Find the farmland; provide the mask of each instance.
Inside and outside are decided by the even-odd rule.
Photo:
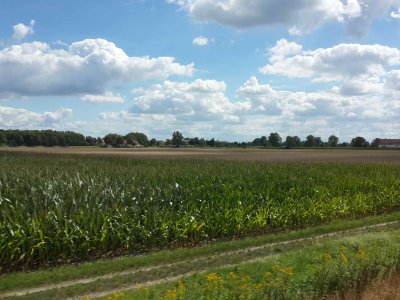
[[[57,154],[5,151],[0,156],[0,261],[2,272],[40,267],[117,255],[141,253],[156,249],[200,245],[212,240],[240,238],[249,235],[266,234],[283,230],[296,229],[328,222],[335,219],[348,219],[394,211],[400,207],[400,165],[381,162],[377,159],[374,163],[358,163],[316,162],[310,163],[296,162],[289,163],[243,160],[226,160],[206,159],[193,156],[188,159],[149,157],[121,155],[95,155]],[[398,155],[398,151],[364,151],[364,155],[382,157]]]

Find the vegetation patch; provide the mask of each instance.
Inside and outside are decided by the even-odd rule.
[[[333,295],[343,296],[351,291],[355,294],[361,294],[368,285],[377,279],[381,280],[400,271],[400,232],[397,230],[384,233],[373,233],[342,239],[308,247],[301,250],[284,254],[278,257],[270,258],[254,263],[245,264],[230,268],[216,269],[184,278],[173,284],[143,288],[130,292],[122,292],[112,295],[113,299],[324,299]]]
[[[398,209],[400,202],[400,171],[397,165],[379,164],[297,164],[193,160],[155,160],[120,157],[89,157],[65,155],[6,153],[0,159],[0,201],[0,265],[3,272],[118,255],[143,252],[153,249],[181,246],[193,246],[208,241],[241,237],[251,234],[270,233],[278,230],[298,228],[324,223],[339,218],[351,218]]]

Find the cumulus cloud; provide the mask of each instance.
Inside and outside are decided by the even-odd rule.
[[[280,39],[282,40],[277,41],[276,45],[273,47],[269,49],[269,53],[270,57],[269,59],[271,62],[284,60],[283,59],[288,56],[292,56],[301,52],[303,48],[302,45],[300,45],[294,42],[290,42],[285,39]]]
[[[262,118],[272,120],[275,127],[290,134],[300,134],[308,131],[313,134],[317,132],[326,136],[334,129],[343,137],[357,134],[357,130],[373,138],[372,126],[380,127],[380,133],[385,132],[383,124],[387,124],[387,130],[391,127],[400,125],[397,119],[399,113],[400,99],[398,94],[390,94],[379,84],[362,86],[360,82],[356,87],[357,91],[348,90],[346,95],[333,90],[310,92],[293,92],[276,90],[269,85],[259,83],[256,77],[252,77],[236,91],[238,97],[246,101],[249,108],[246,112],[241,111],[243,122],[250,122],[254,119],[262,120]],[[390,119],[393,125],[387,123]]]
[[[30,111],[25,109],[21,109],[9,107],[0,106],[0,127],[5,128],[27,129],[48,128],[57,128],[60,123],[65,120],[72,116],[72,110],[67,108],[63,108],[53,112],[49,112],[39,113]]]
[[[393,70],[388,73],[388,76],[386,80],[386,87],[393,90],[400,91],[400,70]]]
[[[162,84],[156,84],[147,89],[137,90],[133,91],[138,94],[134,99],[134,104],[130,111],[131,113],[152,114],[169,114],[174,115],[178,118],[195,121],[199,120],[218,119],[222,121],[238,121],[234,113],[238,109],[240,104],[232,104],[225,95],[226,84],[221,81],[198,79],[190,83],[184,82],[176,82],[166,81]]]
[[[370,26],[374,19],[382,18],[386,16],[393,7],[398,8],[400,7],[400,0],[378,0],[380,1],[372,0],[357,0],[361,8],[361,14],[357,17],[348,19],[346,22],[346,30],[353,35],[360,37],[364,36],[367,33]]]
[[[391,17],[396,19],[400,19],[400,7],[397,11],[396,13],[396,11],[392,11],[391,13]]]
[[[22,41],[25,37],[34,33],[34,28],[33,28],[35,24],[35,20],[31,20],[29,26],[22,24],[24,23],[20,23],[18,24],[13,26],[13,34],[12,39],[17,42],[18,42]]]
[[[299,54],[286,57],[273,55],[270,58],[270,63],[260,69],[261,73],[266,74],[281,75],[293,78],[310,78],[316,81],[330,81],[356,79],[364,79],[374,77],[379,77],[385,74],[385,67],[390,67],[400,65],[400,49],[379,45],[340,44],[330,48],[322,48],[311,51],[303,51]],[[279,46],[275,46],[273,49]]]
[[[382,82],[352,82],[351,84],[313,92],[293,92],[274,88],[271,84],[262,83],[253,75],[238,88],[234,99],[229,99],[226,95],[226,84],[220,81],[199,79],[192,82],[177,82],[165,81],[164,83],[134,90],[135,96],[132,107],[129,111],[105,112],[99,114],[102,120],[112,121],[122,128],[131,128],[132,124],[153,136],[169,137],[172,131],[179,129],[185,136],[223,139],[230,140],[247,140],[277,131],[282,135],[298,135],[303,138],[308,134],[318,135],[326,139],[332,134],[337,134],[343,140],[349,140],[358,134],[370,139],[381,136],[392,136],[400,126],[398,119],[400,112],[400,91],[386,88]],[[399,73],[393,71],[391,73],[393,81]],[[392,84],[387,77],[386,85]]]
[[[123,97],[119,95],[115,95],[111,92],[107,92],[103,95],[85,95],[81,97],[81,100],[84,102],[95,104],[99,104],[116,103],[122,103],[124,102],[124,98]]]
[[[179,6],[188,11],[192,18],[198,21],[213,21],[218,23],[243,29],[258,26],[267,26],[282,25],[289,28],[290,34],[301,34],[309,32],[321,25],[331,21],[348,24],[353,28],[349,30],[356,34],[360,34],[362,30],[362,26],[368,27],[369,23],[375,18],[383,16],[391,7],[400,5],[398,0],[300,0],[296,1],[288,0],[255,0],[250,2],[246,0],[165,0],[169,3],[172,3]]]
[[[114,81],[135,82],[145,80],[163,80],[173,75],[191,76],[194,70],[193,64],[183,65],[175,62],[174,57],[160,57],[156,58],[129,56],[120,48],[113,43],[103,39],[88,39],[73,43],[66,49],[52,49],[48,44],[40,42],[25,43],[11,46],[0,51],[0,94],[13,94],[25,96],[46,95],[70,95],[79,94],[100,95],[104,94],[108,84]]]
[[[205,46],[209,44],[209,41],[207,37],[201,36],[199,36],[193,39],[193,45],[200,46]]]

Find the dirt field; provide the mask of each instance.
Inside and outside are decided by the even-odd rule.
[[[160,158],[187,158],[210,159],[222,159],[246,161],[291,162],[377,162],[400,163],[400,150],[368,150],[346,149],[253,149],[240,149],[218,148],[214,149],[206,148],[181,148],[177,149],[173,148],[153,148],[139,149],[119,148],[79,147],[65,147],[67,148],[56,147],[52,148],[38,147],[31,148],[27,147],[19,147],[15,148],[7,147],[0,147],[0,154],[10,151],[41,153],[52,153],[98,155],[117,155],[137,157]]]

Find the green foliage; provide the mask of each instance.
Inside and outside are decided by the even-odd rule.
[[[124,137],[127,143],[127,144],[134,145],[140,145],[146,147],[150,146],[150,143],[146,135],[142,133],[136,132],[132,132],[130,133],[129,133]]]
[[[6,130],[4,131],[0,131],[0,144],[5,143],[10,146],[45,146],[49,147],[56,146],[77,146],[86,145],[85,137],[81,134],[73,132],[68,131],[64,132],[65,131],[41,130]]]
[[[269,137],[268,138],[268,144],[273,147],[277,147],[281,146],[282,142],[282,139],[279,134],[275,132],[276,133],[270,133]]]
[[[7,137],[4,132],[0,130],[0,146],[4,145],[2,144],[7,144]]]
[[[354,138],[353,138],[350,145],[353,147],[368,147],[369,145],[368,141],[365,140],[365,138],[359,136]]]
[[[78,261],[105,255],[142,252],[150,249],[183,244],[194,244],[206,240],[240,237],[250,233],[268,232],[278,229],[303,227],[309,225],[323,223],[333,219],[380,213],[398,208],[400,203],[400,171],[397,165],[337,164],[275,164],[255,162],[246,162],[191,160],[150,160],[121,157],[93,157],[85,156],[8,153],[0,156],[0,253],[0,266],[5,270],[31,267],[68,261]]]
[[[308,135],[306,138],[306,140],[304,142],[304,146],[307,147],[319,147],[323,146],[323,143],[320,137],[316,137],[312,135]]]
[[[334,135],[331,135],[328,139],[328,146],[332,147],[336,147],[338,145],[339,139],[339,138]]]
[[[178,131],[174,131],[172,135],[171,144],[177,147],[179,147],[183,144],[183,137],[182,133]]]
[[[284,144],[287,147],[285,148],[290,148],[297,147],[301,146],[301,141],[299,137],[297,136],[287,136],[285,141]]]
[[[205,274],[198,274],[183,279],[171,287],[162,289],[156,286],[121,295],[120,299],[184,299],[188,300],[203,299],[255,299],[326,299],[335,294],[343,296],[345,292],[351,290],[360,293],[373,279],[383,279],[400,269],[400,231],[392,231],[394,232],[369,234],[363,237],[343,239],[326,243],[322,245],[308,247],[304,250],[285,254],[278,258],[250,263],[234,268],[216,270]]]

